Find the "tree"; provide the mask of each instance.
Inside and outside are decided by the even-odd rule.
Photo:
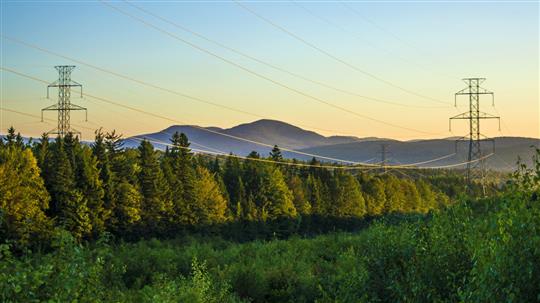
[[[334,201],[330,206],[328,215],[338,217],[360,217],[364,216],[366,212],[364,199],[360,190],[360,186],[356,178],[350,174],[338,171],[336,171],[333,180],[331,190]]]
[[[29,149],[21,149],[13,145],[14,146],[0,147],[0,235],[5,239],[13,240],[19,248],[30,246],[41,242],[47,238],[51,228],[51,222],[44,212],[49,206],[50,197],[40,176],[40,171],[37,165],[37,161]]]
[[[143,224],[152,231],[159,230],[163,224],[165,219],[172,219],[172,205],[168,199],[169,195],[169,188],[161,170],[160,164],[157,158],[152,144],[144,139],[138,147],[139,153],[139,161],[140,169],[138,177],[142,196],[142,211],[141,215]]]
[[[35,143],[33,147],[33,152],[37,160],[37,163],[40,168],[43,168],[45,164],[45,161],[47,157],[49,146],[49,138],[47,134],[43,133],[39,141],[40,142]]]
[[[243,212],[237,208],[241,207],[246,201],[246,193],[242,178],[242,169],[238,159],[231,154],[226,160],[223,171],[223,180],[226,190],[227,195],[228,193],[229,208],[237,217]]]
[[[83,146],[77,142],[75,149],[75,160],[76,166],[75,174],[77,187],[84,198],[86,204],[90,212],[90,219],[92,226],[92,231],[94,238],[99,237],[106,229],[106,223],[111,215],[112,211],[104,206],[104,190],[102,181],[100,178],[100,172],[98,166],[98,161],[89,147]]]
[[[51,216],[56,218],[58,223],[64,228],[72,233],[75,238],[79,240],[90,235],[92,230],[90,211],[82,194],[76,187],[74,172],[64,147],[64,140],[58,136],[55,142],[50,148],[50,152],[46,161],[44,173],[46,187],[51,196],[51,206],[48,212]]]
[[[227,218],[227,202],[220,190],[219,185],[209,171],[205,168],[200,166],[196,168],[195,205],[195,212],[197,215],[197,224],[202,225],[206,225],[225,222]]]
[[[274,161],[279,162],[283,161],[283,156],[281,152],[281,151],[277,145],[274,145],[274,146],[270,153],[270,158]]]
[[[165,165],[166,167],[167,177],[170,187],[173,199],[174,206],[175,220],[178,224],[187,225],[194,224],[197,220],[196,215],[194,211],[195,207],[195,174],[192,161],[192,154],[189,148],[190,144],[186,135],[182,133],[175,132],[172,137],[171,140],[173,146],[167,156]]]
[[[119,206],[117,192],[122,189],[117,185],[116,178],[111,168],[110,159],[105,142],[105,135],[100,128],[95,133],[95,139],[91,147],[93,154],[96,158],[97,162],[97,166],[104,193],[103,197],[104,207],[111,215],[106,220],[105,224],[109,229],[114,230],[118,219],[116,216],[116,207]]]
[[[384,184],[380,178],[374,177],[367,182],[363,188],[366,195],[366,209],[368,214],[372,216],[377,216],[382,215],[385,209],[386,201],[386,197],[385,188]]]
[[[299,214],[303,215],[307,215],[311,213],[311,206],[306,196],[306,191],[303,183],[300,177],[296,175],[292,175],[288,180],[288,186],[292,192],[293,198],[293,203],[295,207]]]
[[[312,174],[309,174],[306,181],[306,196],[307,200],[311,206],[311,213],[314,214],[321,215],[325,214],[325,204],[323,198],[323,188],[321,181]]]
[[[401,187],[399,180],[395,176],[391,175],[385,178],[385,194],[386,198],[385,213],[389,213],[402,212],[405,207],[405,201],[406,197]]]
[[[269,168],[264,171],[263,182],[261,189],[256,197],[260,206],[262,212],[261,217],[262,220],[273,219],[284,217],[294,217],[298,214],[293,203],[293,196],[286,184],[283,176],[281,172],[278,168]]]
[[[8,127],[8,133],[3,140],[5,141],[5,145],[8,146],[16,146],[20,148],[24,147],[24,143],[22,137],[19,133],[15,133],[15,129],[12,125],[9,129]]]

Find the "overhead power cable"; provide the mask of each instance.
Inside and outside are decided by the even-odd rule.
[[[126,105],[106,98],[95,96],[83,91],[82,95],[90,98],[121,107],[157,118],[165,120],[170,122],[184,124],[189,124],[184,121],[153,113],[131,106]],[[265,143],[224,133],[210,129],[195,125],[190,125],[194,128],[207,132],[226,137],[262,146],[273,148],[274,144]],[[296,150],[282,146],[281,149],[288,152],[311,157],[344,163],[358,164],[363,165],[370,165],[372,164],[358,162],[347,160],[328,157]],[[48,81],[31,76],[3,66],[0,69],[36,81],[43,83],[48,83]]]
[[[455,152],[447,155],[446,155],[433,159],[425,161],[412,163],[402,164],[400,162],[400,166],[403,167],[412,166],[416,166],[429,163],[438,161],[455,156],[456,154]]]
[[[341,169],[346,170],[356,170],[361,169],[370,170],[375,169],[380,167],[380,165],[373,166],[375,165],[365,166],[367,165],[359,166],[353,166],[349,165],[345,166],[319,165],[315,165],[282,161],[276,161],[268,159],[254,158],[238,156],[233,154],[227,154],[211,152],[214,154],[219,154],[225,156],[229,156],[242,159],[249,160],[259,161],[272,163],[292,165],[313,167],[324,168]],[[439,169],[455,167],[462,166],[467,164],[472,163],[486,159],[494,155],[494,153],[492,153],[480,158],[475,160],[452,164],[438,166],[426,167],[417,167],[398,165],[391,165],[385,167],[391,169]],[[160,144],[169,146],[173,146],[172,144],[159,140],[152,140]]]
[[[366,71],[347,61],[336,56],[314,44],[308,41],[296,34],[286,29],[285,27],[281,26],[268,18],[263,16],[247,6],[241,3],[236,0],[233,0],[237,5],[249,13],[261,20],[267,23],[273,27],[283,32],[289,36],[309,47],[349,68],[377,81],[385,84],[407,93],[424,99],[443,104],[449,105],[449,103],[424,95],[403,87],[392,82],[384,79],[372,73]]]
[[[368,44],[370,46],[374,49],[380,52],[385,53],[390,57],[394,57],[410,65],[414,66],[419,69],[426,71],[432,74],[442,75],[441,73],[432,70],[423,65],[416,62],[403,57],[390,50],[380,47],[372,43],[367,42],[358,32],[349,30],[333,21],[316,13],[312,10],[308,8],[304,5],[297,1],[292,0],[290,1],[299,7],[310,15],[322,21],[352,37],[359,40],[364,44]],[[340,3],[346,8],[348,8],[345,3]],[[443,76],[446,78],[449,78],[448,74]],[[367,19],[368,23],[372,24],[372,22]],[[453,76],[452,79],[456,79]]]
[[[301,163],[282,161],[276,161],[268,159],[254,158],[238,156],[233,154],[229,154],[198,149],[183,147],[180,148],[190,149],[199,152],[214,155],[218,155],[232,157],[247,160],[294,166],[312,167],[334,169],[354,170],[363,169],[370,170],[380,167],[377,165],[376,167],[362,166],[351,166],[323,165],[316,165]],[[475,160],[454,164],[431,167],[415,167],[395,165],[385,166],[389,169],[395,168],[398,169],[438,169],[455,167],[483,160],[493,155],[495,155],[492,153]],[[170,143],[154,139],[150,139],[135,137],[132,138],[139,141],[144,140],[155,143],[168,146],[175,146]],[[0,111],[6,111],[36,118],[42,118],[38,116],[10,109],[4,107],[0,107]],[[80,128],[92,129],[88,127],[78,125],[74,125]],[[51,119],[43,118],[46,120],[55,121]]]
[[[435,133],[398,125],[355,112],[346,108],[329,102],[325,100],[294,88],[288,85],[263,75],[226,58],[204,48],[182,38],[149,22],[144,19],[131,14],[125,11],[102,0],[101,1],[104,5],[111,8],[116,11],[145,25],[161,33],[185,44],[204,53],[223,61],[244,71],[295,93],[322,104],[332,107],[363,119],[372,121],[389,126],[413,132],[431,135],[439,135],[442,133]]]
[[[284,68],[255,57],[240,50],[229,46],[217,41],[177,23],[169,19],[165,18],[142,7],[134,4],[130,1],[124,0],[125,3],[142,12],[153,17],[204,40],[241,56],[268,67],[286,74],[301,80],[315,84],[325,88],[329,89],[352,96],[371,101],[391,105],[412,108],[424,108],[428,109],[441,108],[447,108],[453,106],[450,104],[443,106],[429,106],[413,105],[396,102],[368,96],[337,87],[321,81],[315,80],[299,74],[290,71]]]
[[[188,147],[176,146],[168,142],[163,141],[155,139],[150,139],[143,137],[137,136],[128,138],[134,140],[141,141],[145,140],[152,143],[173,147],[174,146],[178,148],[190,150],[200,153],[217,156],[223,156],[237,158],[245,160],[262,162],[269,163],[292,166],[313,167],[319,168],[338,169],[344,169],[348,166],[328,165],[317,165],[302,163],[283,161],[276,161],[268,159],[258,158],[253,158],[240,156],[232,154],[228,154],[220,151],[211,151],[207,150]],[[41,119],[41,117],[39,116],[3,107],[0,107],[0,111],[10,112],[30,117]],[[73,124],[75,126],[86,129],[95,130],[91,128],[87,127]],[[44,122],[49,121],[55,122],[55,120],[47,118],[44,118]],[[198,144],[190,140],[190,143]],[[362,167],[355,167],[355,169],[359,169]]]
[[[197,97],[175,90],[144,81],[124,74],[92,64],[73,57],[67,56],[40,46],[23,41],[15,38],[0,34],[1,37],[11,42],[30,48],[61,58],[65,59],[101,72],[109,74],[119,78],[133,82],[143,86],[149,87],[161,91],[185,98],[197,102],[203,103],[220,108],[244,114],[263,119],[276,119],[274,118],[270,118],[265,116],[228,106],[215,102]],[[327,132],[339,133],[355,136],[358,134],[346,133],[342,131],[317,127],[310,125],[303,124],[294,122],[295,125],[302,126],[311,129]],[[360,140],[354,139],[354,141],[362,142]]]

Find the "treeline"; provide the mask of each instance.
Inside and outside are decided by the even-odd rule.
[[[448,197],[422,180],[400,179],[392,175],[353,174],[342,170],[333,170],[317,167],[320,163],[313,159],[308,167],[275,164],[284,160],[277,145],[264,161],[242,161],[234,157],[212,158],[191,153],[189,140],[184,134],[176,133],[171,137],[171,147],[162,152],[155,150],[150,142],[143,139],[137,149],[122,148],[121,135],[96,131],[95,141],[89,145],[81,143],[72,133],[52,141],[45,135],[38,141],[25,143],[20,135],[11,127],[0,143],[0,238],[14,242],[15,247],[22,248],[45,242],[60,230],[67,230],[78,241],[97,239],[106,232],[133,239],[158,236],[175,236],[181,231],[203,229],[236,222],[263,224],[276,221],[332,224],[330,220],[308,221],[311,217],[349,220],[395,213],[424,213],[450,203]],[[248,158],[263,159],[255,151]],[[279,228],[295,229],[289,225]]]
[[[0,244],[0,302],[192,302],[196,303],[255,302],[377,302],[539,302],[540,296],[540,150],[533,168],[520,167],[509,180],[505,188],[496,195],[483,199],[462,198],[452,205],[429,216],[416,216],[417,220],[388,221],[389,215],[378,219],[366,228],[354,233],[339,232],[311,237],[291,237],[287,240],[255,241],[239,243],[214,236],[190,236],[171,239],[153,239],[130,242],[118,241],[105,237],[88,245],[78,244],[66,230],[55,234],[51,241],[54,249],[49,252],[24,251],[21,255],[13,255],[10,244]]]

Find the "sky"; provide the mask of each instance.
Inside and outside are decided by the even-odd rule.
[[[489,95],[481,96],[481,111],[502,117],[501,130],[495,120],[482,120],[481,129],[486,136],[511,136],[540,137],[539,80],[539,2],[395,1],[320,2],[310,1],[131,1],[2,1],[1,6],[1,108],[35,116],[27,116],[3,110],[0,116],[0,128],[3,132],[12,125],[25,136],[37,136],[55,127],[56,112],[45,112],[45,122],[39,122],[40,109],[55,103],[57,92],[51,89],[50,99],[46,99],[47,84],[20,76],[6,69],[51,82],[57,79],[56,65],[76,65],[71,78],[83,85],[84,92],[133,109],[73,94],[71,102],[88,108],[88,122],[82,112],[71,112],[71,121],[82,133],[83,139],[91,139],[95,128],[114,129],[127,136],[158,131],[174,124],[192,124],[226,128],[264,118],[280,120],[326,135],[374,136],[404,140],[462,136],[468,134],[468,121],[456,120],[449,132],[449,118],[468,110],[468,96],[459,97],[454,108],[454,93],[466,87],[461,78],[478,77],[487,78],[482,86],[495,94],[495,107]],[[134,7],[130,3],[151,13],[150,15]],[[22,42],[42,49],[25,46]]]

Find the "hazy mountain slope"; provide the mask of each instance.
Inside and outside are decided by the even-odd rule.
[[[389,164],[405,164],[419,162],[440,157],[454,153],[456,150],[456,144],[454,140],[440,139],[434,140],[420,140],[403,142],[386,140],[380,141],[376,141],[360,142],[314,147],[303,149],[305,152],[354,161],[364,161],[375,157],[380,158],[381,144],[387,144]],[[522,158],[526,163],[530,164],[534,150],[531,146],[540,146],[540,140],[532,138],[510,137],[497,137],[495,140],[495,155],[489,157],[486,161],[488,167],[499,170],[507,170],[514,169],[518,156]],[[457,152],[454,156],[434,162],[424,164],[423,166],[438,166],[462,162],[467,160],[468,152],[468,142],[460,142],[457,146]],[[491,143],[486,142],[482,146],[486,154],[491,153],[493,148]]]
[[[254,122],[243,124],[227,129],[215,127],[207,127],[208,132],[196,126],[182,125],[172,126],[159,132],[137,136],[151,140],[169,142],[171,136],[176,131],[185,133],[192,143],[191,148],[196,149],[218,151],[240,155],[246,155],[255,150],[265,157],[272,148],[233,138],[240,137],[255,141],[266,143],[270,145],[278,144],[279,146],[328,157],[353,161],[367,161],[378,162],[380,158],[381,144],[388,144],[388,164],[405,164],[425,161],[450,154],[455,152],[455,141],[451,138],[428,140],[420,140],[402,141],[373,138],[360,138],[341,136],[326,137],[283,122],[272,120],[259,120]],[[514,167],[518,156],[529,163],[534,150],[529,146],[533,145],[540,146],[540,139],[514,137],[499,137],[495,139],[496,155],[488,159],[487,163],[489,167],[500,170],[509,170]],[[435,162],[427,163],[423,166],[438,166],[462,162],[467,160],[467,142],[461,142],[458,146],[458,151],[456,155]],[[285,157],[307,160],[312,156],[284,152]],[[125,142],[126,147],[134,147],[139,145],[140,141],[129,137]],[[492,148],[491,143],[487,143],[482,146],[486,153],[490,153]],[[153,143],[158,148],[165,148],[165,144]],[[223,136],[212,132],[218,132],[232,137]]]
[[[298,127],[283,122],[272,120],[259,120],[254,122],[239,125],[229,129],[223,129],[215,127],[207,127],[206,129],[231,136],[244,138],[249,140],[266,143],[270,145],[277,144],[282,147],[286,147],[290,149],[299,149],[316,146],[331,145],[341,143],[348,143],[360,140],[359,138],[344,136],[336,136],[326,137],[311,131],[304,130]],[[241,155],[245,155],[254,150],[266,156],[271,148],[225,136],[203,130],[197,127],[184,125],[176,125],[156,133],[146,134],[138,136],[150,139],[169,142],[171,135],[176,131],[185,133],[193,143],[192,148],[202,148],[199,144],[226,152],[231,152]],[[139,141],[131,138],[125,140],[125,145],[131,147],[137,146]],[[165,145],[155,144],[158,147],[162,148]]]

